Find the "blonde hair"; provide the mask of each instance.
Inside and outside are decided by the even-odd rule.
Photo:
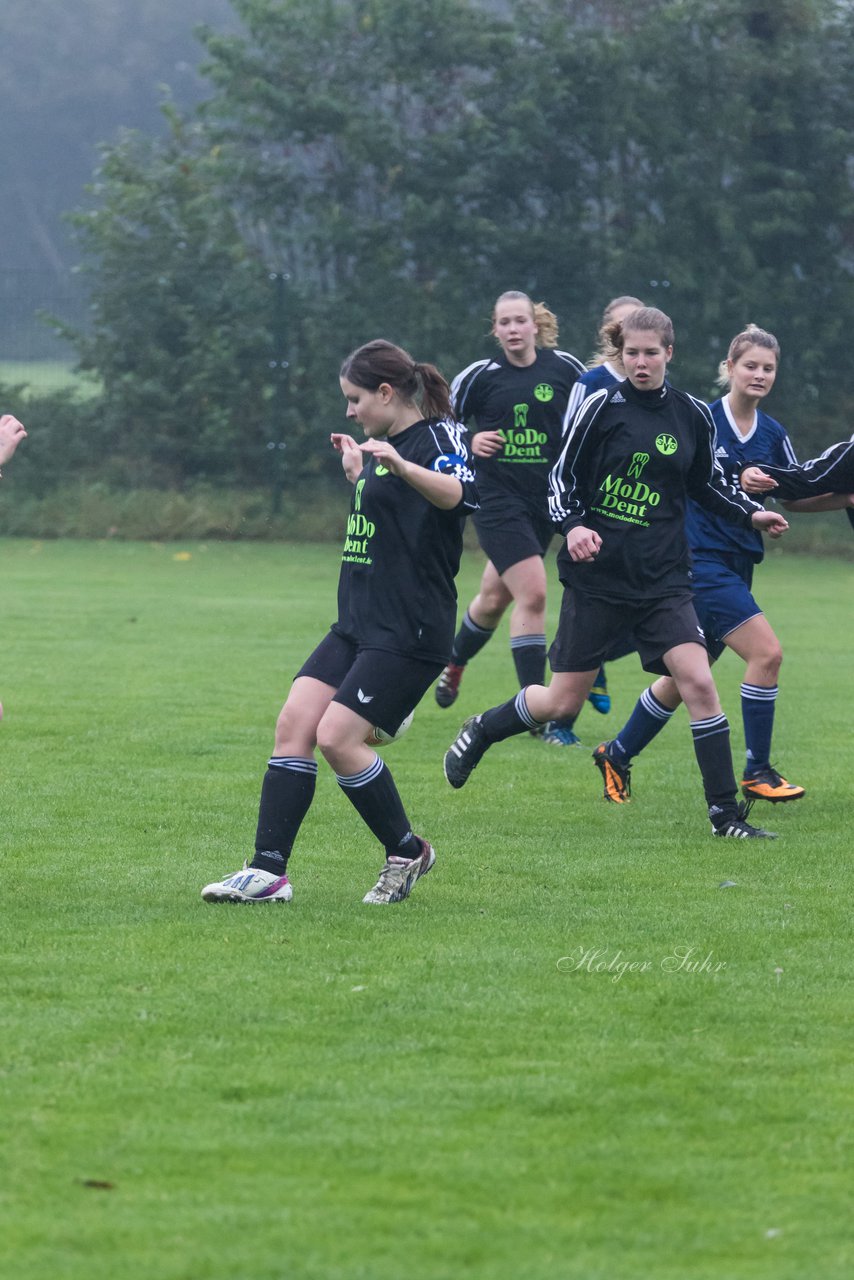
[[[640,299],[630,295],[622,295],[611,300],[604,309],[597,336],[598,348],[589,359],[587,367],[591,369],[619,358],[619,350],[613,347],[608,337],[608,327],[613,319],[616,311],[628,306],[632,306],[639,310],[645,306]]]
[[[728,367],[729,363],[735,364],[751,346],[759,346],[773,352],[778,362],[780,358],[780,345],[775,336],[750,322],[744,329],[732,339],[728,352],[727,358],[719,364],[716,384],[723,389],[728,389],[730,385],[730,379]]]
[[[492,318],[494,327],[496,310],[499,303],[506,301],[524,301],[530,309],[537,329],[536,346],[547,348],[556,348],[558,341],[558,320],[555,314],[542,302],[534,303],[528,295],[521,291],[510,290],[503,293],[497,298],[493,308]]]
[[[671,319],[659,309],[650,307],[640,307],[628,315],[621,321],[612,320],[605,326],[606,337],[617,353],[622,353],[626,332],[654,331],[665,347],[671,347],[674,342],[674,331]]]

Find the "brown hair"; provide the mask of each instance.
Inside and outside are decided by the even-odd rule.
[[[619,350],[613,347],[608,338],[608,327],[613,318],[616,311],[630,305],[641,310],[645,304],[639,299],[630,295],[621,295],[611,300],[604,309],[597,336],[598,348],[589,359],[587,367],[591,369],[619,357]]]
[[[672,322],[668,316],[657,308],[641,307],[627,315],[622,322],[613,320],[605,326],[606,338],[611,344],[616,352],[622,353],[626,332],[651,331],[656,333],[666,348],[674,344],[674,331]]]
[[[774,353],[779,362],[780,356],[780,345],[775,336],[750,322],[744,329],[732,339],[726,359],[719,364],[716,384],[722,388],[728,388],[730,384],[730,378],[728,368],[729,362],[736,363],[751,346],[759,346],[765,348]]]
[[[427,417],[453,418],[448,382],[433,364],[414,361],[405,350],[383,339],[376,339],[361,346],[351,353],[342,364],[339,376],[369,391],[376,391],[382,383],[387,383],[408,403],[417,403]]]
[[[495,319],[495,312],[499,302],[516,300],[524,301],[530,309],[537,329],[536,346],[556,349],[558,341],[558,318],[543,302],[534,303],[528,295],[521,291],[509,290],[501,294],[496,300],[493,310],[493,328]]]

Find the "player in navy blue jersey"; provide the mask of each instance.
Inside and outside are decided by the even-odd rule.
[[[474,519],[481,546],[488,557],[478,593],[468,606],[457,632],[449,664],[442,673],[434,694],[440,707],[449,707],[457,698],[465,666],[493,636],[505,611],[511,606],[510,646],[520,687],[544,679],[546,656],[545,618],[547,585],[544,557],[555,533],[548,514],[548,473],[560,448],[567,404],[583,366],[573,355],[557,349],[558,331],[556,316],[542,303],[534,304],[526,294],[511,290],[500,295],[494,307],[492,331],[502,351],[499,355],[473,362],[454,379],[451,390],[457,418],[472,425],[472,451],[477,458],[480,509]],[[554,745],[577,745],[571,724],[539,726],[537,736]]]
[[[760,533],[735,526],[692,501],[687,506],[686,529],[693,560],[692,579],[695,605],[712,662],[728,647],[747,663],[741,690],[741,707],[747,758],[741,788],[749,803],[760,798],[775,803],[800,799],[805,789],[788,782],[771,763],[771,746],[782,652],[779,640],[752,593],[753,572],[765,554]],[[717,434],[716,457],[730,483],[738,484],[740,472],[749,458],[785,468],[795,463],[795,453],[785,429],[759,407],[774,386],[779,362],[779,344],[773,335],[752,324],[734,338],[719,371],[719,384],[730,390],[710,406]],[[603,777],[605,798],[618,803],[627,802],[630,792],[630,763],[669,721],[682,699],[672,678],[664,676],[643,692],[628,721],[613,740],[598,745],[593,758]],[[824,510],[843,505],[843,500],[822,497],[784,504],[792,511]]]
[[[413,833],[389,769],[366,740],[375,725],[393,736],[443,668],[452,644],[456,614],[455,578],[461,557],[464,519],[478,504],[464,427],[454,422],[448,385],[433,365],[417,363],[401,348],[379,339],[356,350],[342,365],[340,381],[349,420],[359,423],[367,438],[359,443],[348,434],[335,433],[330,437],[353,489],[339,579],[337,621],[298,672],[277,722],[274,750],[263,782],[253,859],[242,870],[204,888],[201,896],[208,902],[282,902],[293,897],[286,870],[292,847],[313,799],[317,774],[316,747],[333,770],[339,785],[386,853],[378,881],[362,901],[379,904],[401,902],[434,864],[435,852],[427,840]]]
[[[630,629],[644,668],[658,675],[671,674],[691,716],[691,731],[714,835],[747,839],[770,834],[747,823],[740,810],[730,748],[729,726],[721,708],[691,594],[690,557],[685,530],[685,508],[689,498],[741,528],[763,529],[778,537],[788,526],[781,514],[766,511],[727,481],[715,458],[715,430],[707,405],[667,384],[665,374],[674,346],[671,320],[655,308],[641,308],[610,328],[611,339],[621,351],[627,379],[590,397],[580,408],[550,478],[552,518],[567,538],[557,558],[564,593],[557,635],[549,654],[553,675],[549,686],[528,686],[514,699],[468,720],[445,755],[445,774],[452,787],[461,787],[491,745],[554,717],[578,712],[614,639]]]
[[[626,377],[620,351],[612,347],[608,338],[609,328],[614,322],[620,323],[629,313],[645,306],[641,300],[631,295],[621,295],[611,300],[604,309],[598,333],[598,348],[588,362],[588,368],[578,380],[573,389],[567,411],[566,433],[573,417],[584,400],[597,391],[612,386]],[[611,707],[604,665],[600,670],[588,698],[593,708],[602,714],[607,714]],[[622,643],[617,643],[608,656],[610,661],[633,652],[633,643],[628,639]]]

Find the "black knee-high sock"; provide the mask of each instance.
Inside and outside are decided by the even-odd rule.
[[[529,712],[525,698],[525,692],[523,688],[514,698],[483,713],[480,718],[480,722],[490,743],[494,743],[524,732],[542,728],[542,722],[536,721]]]
[[[281,875],[285,872],[292,847],[302,822],[313,800],[317,776],[317,762],[311,758],[289,757],[271,757],[263,780],[255,845],[255,855],[250,866]]]
[[[336,775],[336,780],[365,823],[384,847],[387,855],[411,859],[419,855],[422,846],[412,831],[391,773],[378,754],[369,767],[357,774],[348,776]]]
[[[546,655],[546,638],[544,634],[512,637],[510,641],[512,655],[520,688],[533,684],[541,685],[545,683]]]
[[[732,817],[737,810],[736,785],[731,754],[729,725],[725,715],[721,714],[707,719],[690,722],[697,762],[700,768],[710,818],[716,827],[724,819]]]
[[[453,643],[451,659],[456,665],[463,666],[477,654],[494,635],[495,629],[485,628],[474,622],[467,609]]]

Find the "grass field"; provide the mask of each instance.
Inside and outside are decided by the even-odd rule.
[[[86,378],[75,372],[74,361],[54,360],[36,360],[18,361],[0,360],[0,384],[25,386],[30,395],[41,395],[73,387],[83,396],[95,394],[98,382]]]
[[[0,1080],[5,1177],[0,1188],[0,1268],[15,1280],[646,1280],[842,1280],[854,1274],[849,1208],[851,1157],[851,672],[852,564],[775,554],[759,573],[758,592],[786,647],[774,758],[808,797],[760,815],[781,837],[774,843],[712,840],[683,712],[635,767],[632,805],[606,806],[588,752],[545,747],[525,736],[494,748],[462,793],[443,783],[440,758],[462,719],[514,690],[506,629],[469,669],[458,706],[444,713],[427,697],[407,738],[386,752],[413,822],[438,848],[436,871],[398,908],[362,906],[382,859],[325,767],[291,867],[296,899],[283,907],[207,907],[200,886],[238,867],[252,844],[259,785],[288,678],[333,618],[336,547],[1,541],[2,566],[3,993]],[[645,682],[634,657],[609,668],[615,710],[605,719],[586,709],[577,726],[588,748],[618,728]],[[741,768],[740,663],[728,654],[717,669]],[[469,555],[459,587],[467,602],[482,562]]]

